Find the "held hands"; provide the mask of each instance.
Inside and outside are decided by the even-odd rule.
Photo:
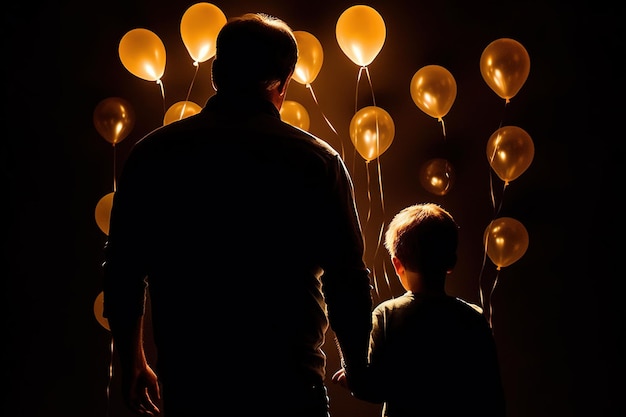
[[[351,388],[348,385],[348,379],[346,376],[346,371],[343,367],[333,374],[333,375],[332,379],[333,383],[338,384],[344,388],[349,389]]]
[[[344,388],[349,389],[349,387],[347,381],[346,373],[344,368],[341,368],[333,374],[332,378],[332,382],[339,385]]]
[[[334,373],[332,377],[332,382],[350,391],[351,395],[356,398],[370,402],[379,403],[378,399],[373,399],[372,395],[371,386],[373,382],[372,377],[367,366],[363,367],[356,366],[358,367],[352,367],[347,370],[343,367]]]

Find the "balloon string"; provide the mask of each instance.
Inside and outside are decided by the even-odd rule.
[[[493,329],[493,320],[492,322],[493,314],[493,310],[492,297],[496,287],[498,280],[501,268],[498,265],[496,275],[489,297],[489,327]]]
[[[361,67],[365,70],[367,77],[369,86],[372,97],[372,102],[374,106],[376,106],[376,102],[375,100],[373,88],[370,76],[368,67],[364,66],[366,67]]]
[[[377,243],[374,255],[374,260],[376,260],[378,256],[378,252],[382,241],[382,237],[385,223],[385,209],[383,189],[382,176],[382,172],[380,160],[380,133],[378,121],[378,116],[376,119],[376,142],[377,150],[376,154],[378,155],[376,159],[377,165],[378,180],[380,197],[381,207],[381,217],[382,219],[379,232]]]
[[[357,113],[358,109],[358,97],[360,81],[362,72],[365,67],[361,67],[358,72],[357,77],[355,92],[355,103],[354,110],[355,114]]]
[[[388,276],[387,268],[385,260],[383,260],[383,270],[385,281],[390,292],[391,296],[391,298],[394,298],[390,283],[389,274]]]
[[[509,99],[506,99],[505,104],[502,111],[502,116],[500,120],[500,123],[498,128],[502,128],[503,124],[504,126],[504,122],[507,106],[508,108]]]
[[[199,63],[195,60],[193,64],[196,68],[192,79],[192,81],[188,90],[187,95],[185,101],[189,101],[193,85],[194,85],[199,68]],[[180,119],[182,119],[184,114],[184,107],[186,106],[183,106],[183,111],[182,109]]]
[[[443,118],[439,118],[438,121],[441,122],[442,128],[444,142],[446,139],[446,135],[445,124]]]
[[[366,66],[362,66],[359,70],[357,77],[357,82],[355,92],[355,113],[357,112],[358,108],[358,95],[359,87],[361,80],[361,75],[364,71],[366,74],[372,97],[372,104],[376,107],[376,103],[374,94],[373,87],[370,76],[368,67]]]
[[[107,398],[105,416],[108,417],[109,415],[110,395],[110,391],[111,383],[113,375],[113,364],[114,346],[113,339],[111,336],[110,347],[110,358],[108,370],[108,379],[106,389],[106,400]]]
[[[372,200],[370,186],[371,188],[371,181],[369,169],[369,165],[370,161],[366,161],[367,186],[367,190],[368,208],[367,215],[364,228],[364,231],[366,231],[371,217],[372,209]],[[367,239],[366,238],[364,244],[366,245],[367,241]],[[364,248],[364,252],[366,248],[367,247],[365,245]]]
[[[487,253],[488,235],[487,235],[484,240],[483,260],[479,276],[478,282],[480,301],[481,307],[485,312],[485,303],[484,298],[482,281],[484,270],[486,265]]]
[[[325,121],[338,138],[339,138],[341,147],[341,155],[342,159],[345,159],[344,155],[345,153],[343,140],[342,139],[339,135],[337,131],[326,116],[320,108],[320,110],[322,115]],[[306,87],[310,92],[312,97],[319,109],[320,107],[318,101],[312,87],[310,83],[306,83]]]
[[[495,158],[497,151],[497,146],[494,146],[493,152],[492,153],[489,158],[489,166],[490,164],[489,175],[490,195],[493,211],[494,209],[494,219],[495,217],[495,213],[500,210],[496,210],[496,199],[494,191],[493,178],[493,171],[491,167],[493,166],[493,161]]]
[[[163,102],[163,115],[165,115],[166,111],[165,94],[163,81],[162,83],[161,79],[159,79],[155,82],[160,86]]]
[[[117,191],[116,190],[116,147],[114,143],[113,145],[113,192]]]
[[[367,190],[368,208],[367,215],[364,228],[364,235],[367,236],[366,232],[368,228],[372,213],[372,202],[371,187],[370,164],[371,161],[367,160],[366,163],[367,185]],[[377,249],[372,260],[372,272],[373,276],[372,277],[374,284],[376,293],[379,294],[378,281],[376,274],[375,262]],[[368,239],[366,237],[364,240],[364,252],[367,252],[367,243]]]

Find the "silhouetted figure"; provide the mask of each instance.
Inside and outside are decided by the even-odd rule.
[[[383,403],[382,415],[386,417],[451,416],[462,417],[503,417],[505,413],[505,402],[496,348],[492,333],[480,307],[446,294],[444,287],[446,277],[455,266],[457,261],[458,227],[452,216],[437,204],[428,203],[412,205],[400,211],[389,224],[385,236],[385,244],[397,274],[406,292],[399,297],[382,302],[374,309],[368,373],[361,391],[352,391],[356,397],[373,403]],[[339,370],[333,377],[333,381],[344,385],[345,371]]]
[[[139,414],[155,415],[161,412],[168,417],[209,416],[327,417],[330,409],[325,384],[326,355],[322,350],[329,324],[334,332],[347,369],[357,376],[366,367],[372,304],[369,272],[363,261],[364,246],[350,177],[340,156],[327,143],[280,120],[279,112],[297,60],[297,45],[291,29],[282,20],[263,14],[249,14],[229,20],[218,35],[211,77],[216,91],[200,113],[156,129],[137,143],[125,163],[114,198],[104,265],[104,315],[108,318],[116,351],[120,358],[123,395],[129,407]],[[153,370],[143,350],[143,320],[148,293],[157,360]]]

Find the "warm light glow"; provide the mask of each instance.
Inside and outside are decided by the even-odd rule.
[[[110,192],[102,197],[98,202],[95,209],[95,219],[98,226],[103,233],[108,236],[111,211],[113,202],[114,192]]]
[[[289,100],[285,100],[282,105],[280,111],[280,115],[282,120],[294,126],[302,129],[308,131],[310,124],[310,120],[309,115],[307,111],[304,106],[297,102]]]
[[[395,125],[389,113],[377,106],[368,106],[358,111],[353,117],[350,124],[350,136],[354,145],[363,158],[368,162],[377,158],[388,149],[392,142],[395,134]]]
[[[188,8],[183,15],[180,25],[180,34],[187,51],[194,61],[194,64],[207,61],[215,55],[216,49],[216,41],[217,35],[227,20],[225,15],[220,8],[213,4],[205,2],[201,2],[193,5]]]
[[[103,316],[104,304],[104,293],[100,292],[96,298],[93,305],[93,309],[94,315],[96,319],[101,326],[107,330],[110,330],[109,323],[107,318]]]
[[[321,69],[324,56],[322,46],[318,39],[310,33],[303,31],[294,31],[294,35],[298,46],[298,57],[292,78],[303,85],[309,85],[315,80]]]
[[[386,27],[383,18],[376,10],[369,6],[363,5],[356,5],[345,10],[338,19],[336,27],[336,37],[339,45],[343,52],[356,64],[362,67],[369,65],[376,58],[385,42],[386,34]]]
[[[421,185],[428,191],[433,194],[442,196],[447,194],[451,189],[455,179],[454,170],[450,162],[442,158],[434,158],[423,164],[420,170],[419,177]]]
[[[163,124],[166,125],[178,120],[181,120],[192,115],[199,113],[202,109],[199,105],[191,101],[179,101],[171,106],[167,111],[164,117]]]
[[[511,181],[519,177],[530,165],[534,157],[534,145],[532,139],[525,130],[515,126],[504,126],[492,134],[487,144],[486,153],[490,165],[500,178],[507,184]]]

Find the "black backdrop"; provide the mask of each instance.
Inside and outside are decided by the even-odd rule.
[[[405,205],[428,200],[444,204],[460,222],[462,233],[459,264],[448,283],[449,292],[479,304],[479,280],[488,292],[497,276],[498,282],[492,298],[494,326],[511,417],[594,416],[623,416],[625,311],[620,291],[623,214],[616,197],[623,187],[617,168],[623,133],[620,128],[624,74],[622,12],[600,1],[584,5],[513,1],[453,2],[368,1],[384,18],[387,31],[384,47],[368,68],[372,86],[340,49],[335,37],[336,20],[352,1],[299,1],[215,1],[227,17],[258,10],[284,18],[294,29],[312,32],[324,46],[324,64],[312,86],[317,102],[307,87],[292,81],[287,98],[304,104],[311,118],[311,131],[337,147],[346,146],[346,159],[354,177],[361,216],[372,215],[366,226],[369,260],[379,284],[375,302],[400,293],[395,279],[385,282],[381,258],[374,259],[378,227]],[[118,375],[110,376],[110,334],[96,319],[92,308],[101,288],[102,246],[107,238],[94,221],[94,209],[101,197],[112,191],[113,178],[135,141],[162,123],[164,108],[185,99],[196,71],[179,35],[180,17],[194,2],[112,1],[86,4],[10,3],[3,12],[4,126],[2,161],[4,208],[2,282],[3,378],[2,414],[8,416],[129,416],[120,404]],[[531,74],[508,106],[486,85],[479,72],[479,55],[492,40],[513,37],[525,46],[531,58]],[[536,147],[532,166],[502,192],[502,182],[491,174],[485,153],[486,140],[501,125],[516,125],[528,131]],[[394,118],[396,130],[392,146],[375,163],[365,164],[349,144],[348,125],[356,107],[366,105],[371,97]],[[159,86],[131,75],[122,65],[116,49],[123,34],[140,26],[158,33],[167,49],[163,97]],[[418,69],[427,64],[441,64],[455,76],[459,94],[446,117],[446,138],[439,123],[416,108],[409,94],[409,80]],[[494,214],[490,191],[503,203],[498,215],[519,219],[529,232],[529,248],[520,260],[498,272],[484,255],[480,238]],[[98,103],[109,96],[127,99],[136,110],[136,123],[130,135],[114,148],[94,129],[93,112]],[[419,168],[428,158],[446,156],[456,169],[456,183],[445,197],[427,193],[419,183]],[[379,407],[360,402],[330,385],[333,417],[378,416]],[[200,64],[189,99],[203,106],[212,92],[209,81],[210,61]],[[328,344],[329,373],[339,365],[332,345]]]

